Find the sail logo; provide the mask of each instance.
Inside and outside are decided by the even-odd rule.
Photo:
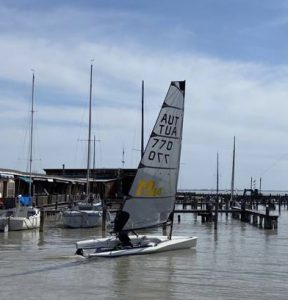
[[[162,192],[162,188],[157,188],[155,185],[155,181],[153,180],[139,180],[136,191],[136,196],[140,196],[153,197],[161,196]]]
[[[167,114],[165,113],[162,117],[160,121],[159,128],[160,126],[160,135],[172,136],[176,137],[177,135],[177,125],[179,118],[178,116],[170,115],[172,114]]]

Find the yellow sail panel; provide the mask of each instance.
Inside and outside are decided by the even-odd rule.
[[[158,197],[162,195],[162,188],[157,188],[154,180],[139,180],[136,191],[136,196],[139,197]]]

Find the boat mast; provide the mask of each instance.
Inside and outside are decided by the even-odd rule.
[[[93,65],[91,62],[90,71],[90,86],[89,105],[89,117],[88,136],[88,145],[87,164],[87,177],[86,192],[86,196],[89,197],[90,191],[90,182],[89,184],[90,178],[90,159],[91,153],[90,155],[91,149],[91,127],[92,111],[91,113],[92,107],[92,79]]]
[[[122,169],[124,169],[125,163],[125,150],[123,146],[122,151],[122,162],[121,160],[122,164]]]
[[[214,225],[214,229],[217,229],[218,217],[219,200],[219,155],[217,151],[217,162],[216,169],[217,167],[216,182],[216,192],[215,209],[215,216]]]
[[[32,169],[33,151],[33,135],[34,117],[34,91],[35,77],[34,72],[32,69],[33,74],[32,75],[32,88],[31,107],[31,118],[30,137],[30,142],[29,151],[30,155],[29,162],[29,191],[28,193],[30,197],[32,194]]]
[[[144,80],[142,80],[142,105],[141,122],[141,159],[142,159],[144,152]]]
[[[96,144],[95,136],[94,134],[93,145],[93,170],[95,170],[95,156],[96,146],[95,148]]]
[[[233,149],[233,153],[232,168],[231,185],[231,194],[230,203],[234,204],[233,203],[234,199],[234,185],[235,169],[235,137],[234,135]],[[228,203],[226,203],[226,210],[228,210]]]

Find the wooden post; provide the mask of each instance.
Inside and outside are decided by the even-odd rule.
[[[43,232],[44,230],[45,213],[44,208],[41,208],[40,213],[40,232]]]
[[[266,216],[269,216],[269,205],[266,205]]]
[[[106,235],[106,226],[107,210],[105,201],[102,197],[102,237],[105,237]]]
[[[271,219],[269,216],[269,207],[267,204],[266,209],[266,215],[264,221],[264,229],[270,229],[272,228],[272,224]]]
[[[178,225],[181,221],[181,217],[182,216],[178,215]]]
[[[245,219],[246,221],[246,202],[244,199],[241,204],[241,221],[246,222]]]
[[[259,227],[262,227],[263,225],[263,216],[260,216],[259,219]]]
[[[252,217],[253,221],[253,225],[257,226],[258,222],[258,216],[254,214],[253,215]]]

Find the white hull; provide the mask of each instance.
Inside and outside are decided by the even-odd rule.
[[[71,228],[88,228],[101,226],[102,222],[102,212],[100,211],[96,211],[90,210],[92,211],[71,210],[67,210],[62,213],[62,223],[64,227]]]
[[[97,257],[115,257],[131,255],[137,255],[150,254],[168,251],[193,248],[196,247],[197,241],[197,237],[174,237],[170,240],[165,236],[140,236],[136,237],[132,237],[131,240],[133,247],[121,247],[121,242],[114,237],[108,238],[103,238],[81,241],[76,243],[76,248],[78,249],[89,250],[94,249],[95,252],[91,253],[87,252],[88,253],[84,252],[84,256],[88,258]]]
[[[19,207],[14,209],[6,210],[0,217],[0,231],[7,231],[5,230],[12,231],[25,230],[39,228],[40,226],[40,210],[36,208],[28,207]]]

